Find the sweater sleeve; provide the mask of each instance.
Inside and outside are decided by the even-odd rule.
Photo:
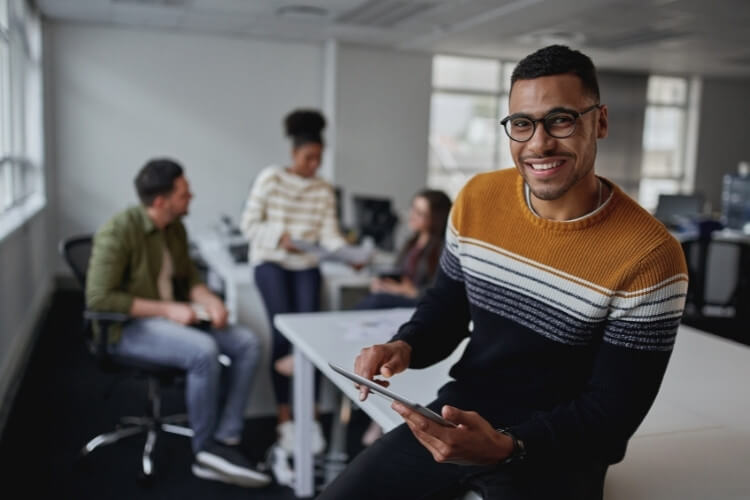
[[[530,419],[513,427],[513,431],[524,441],[529,458],[548,459],[575,456],[588,457],[611,464],[621,460],[625,452],[625,445],[647,414],[659,390],[669,359],[684,306],[687,287],[684,256],[678,244],[673,241],[667,241],[652,251],[639,265],[626,289],[636,291],[618,293],[612,301],[600,344],[596,356],[592,373],[582,392],[568,402],[546,412],[539,412]],[[659,283],[649,287],[645,283]]]
[[[328,195],[328,199],[325,206],[320,232],[320,245],[329,251],[334,251],[346,245],[346,241],[341,235],[336,212],[336,208],[335,197],[331,188],[327,186],[325,191]]]
[[[252,186],[241,218],[240,227],[244,235],[249,241],[253,241],[260,248],[275,249],[284,231],[282,224],[267,222],[267,212],[268,202],[274,186],[274,171],[271,167],[259,174]]]
[[[446,244],[441,255],[440,264],[433,286],[427,290],[419,303],[411,320],[402,326],[392,340],[403,340],[412,346],[411,368],[423,368],[438,362],[450,355],[457,346],[469,334],[470,310],[463,275],[459,263],[457,234],[450,223],[447,229]]]

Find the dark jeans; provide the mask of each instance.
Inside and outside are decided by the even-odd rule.
[[[273,366],[273,362],[291,353],[291,344],[273,325],[273,319],[276,314],[299,312],[314,312],[320,309],[321,274],[318,268],[296,271],[287,270],[274,263],[264,263],[255,267],[254,274],[256,284],[263,299],[272,330],[273,341],[271,374],[273,386],[278,404],[288,404],[290,400],[290,379],[278,373]]]
[[[417,298],[412,298],[394,294],[384,293],[372,293],[360,301],[354,308],[358,310],[368,310],[383,309],[403,307],[416,307],[418,300]]]
[[[337,478],[318,496],[318,500],[342,500],[346,499],[369,500],[443,500],[454,499],[471,490],[476,491],[485,500],[602,500],[606,465],[586,463],[575,460],[563,460],[545,465],[531,461],[491,466],[465,466],[436,463],[432,456],[414,437],[407,425],[401,425],[385,435],[359,454]],[[442,405],[433,403],[429,406],[434,410]]]

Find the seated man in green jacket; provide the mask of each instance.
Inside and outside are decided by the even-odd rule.
[[[154,159],[145,165],[135,178],[135,186],[142,205],[131,207],[113,217],[96,234],[87,277],[86,295],[87,305],[91,310],[128,313],[133,319],[111,333],[110,352],[187,370],[186,398],[189,420],[194,433],[192,445],[195,456],[193,471],[198,477],[223,481],[250,487],[263,486],[271,481],[267,475],[254,470],[236,448],[242,436],[244,411],[251,389],[261,349],[258,338],[245,328],[227,324],[228,313],[222,301],[201,282],[197,270],[189,257],[187,235],[180,218],[187,214],[192,195],[181,166],[169,159]],[[220,352],[232,359],[226,398],[220,407],[221,366],[217,360]],[[211,325],[204,329],[195,328],[200,320]]]

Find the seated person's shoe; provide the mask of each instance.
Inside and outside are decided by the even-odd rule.
[[[269,484],[271,479],[268,475],[254,470],[246,459],[236,448],[212,442],[196,455],[196,463],[193,467],[193,473],[198,477],[206,479],[218,480],[246,487],[260,487]]]
[[[277,425],[277,431],[279,438],[277,444],[284,450],[290,454],[294,452],[294,421],[287,421]],[[325,449],[326,443],[320,424],[317,420],[314,422],[312,436],[312,450],[315,455],[322,453]]]

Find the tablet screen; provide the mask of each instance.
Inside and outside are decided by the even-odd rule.
[[[349,371],[339,366],[329,363],[329,365],[333,370],[358,384],[364,385],[373,391],[378,393],[392,400],[398,401],[411,409],[432,420],[444,426],[456,427],[456,424],[452,423],[430,409],[425,407],[391,391],[384,387],[355,373]]]

